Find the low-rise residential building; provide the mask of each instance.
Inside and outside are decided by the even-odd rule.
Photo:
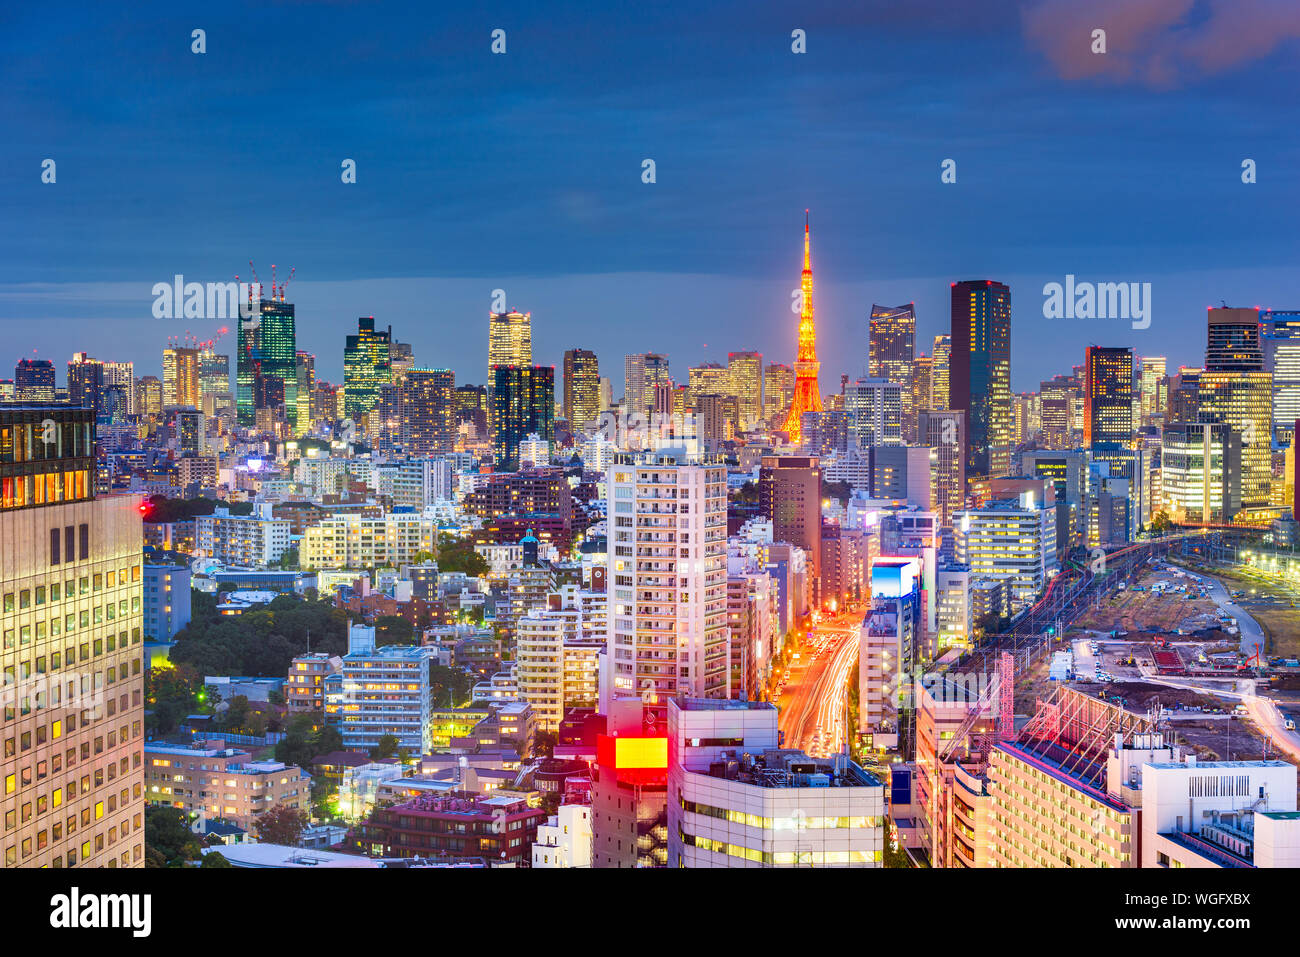
[[[144,745],[144,781],[145,797],[148,803],[176,808],[186,813],[228,820],[247,830],[253,827],[256,817],[279,804],[308,811],[310,804],[310,778],[301,768],[274,761],[251,761],[249,752],[224,746],[224,741],[214,740],[190,748],[151,741]]]

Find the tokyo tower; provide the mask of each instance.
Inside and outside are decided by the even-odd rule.
[[[798,349],[794,365],[796,378],[793,400],[784,425],[784,431],[788,434],[791,444],[798,445],[801,441],[802,416],[806,412],[819,412],[823,410],[818,381],[819,363],[816,356],[816,333],[814,320],[813,285],[810,255],[810,233],[807,209],[806,212],[804,247],[804,260],[801,281],[801,314],[798,332]]]

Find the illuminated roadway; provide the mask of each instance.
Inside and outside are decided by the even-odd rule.
[[[856,611],[814,624],[801,650],[801,660],[792,662],[785,690],[778,700],[780,708],[779,726],[784,733],[784,747],[805,749],[812,756],[826,756],[841,751],[846,739],[845,716],[847,685],[858,656],[858,641],[861,612]]]

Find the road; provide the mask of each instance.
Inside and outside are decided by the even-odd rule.
[[[860,613],[851,613],[822,621],[810,629],[810,636],[803,646],[800,659],[792,663],[785,689],[779,700],[780,712],[779,725],[784,735],[784,747],[801,748],[813,756],[826,756],[841,751],[846,741],[845,712],[847,684],[857,660]]]
[[[1300,763],[1300,733],[1287,730],[1285,726],[1285,717],[1274,702],[1256,694],[1254,680],[1238,679],[1235,691],[1222,690],[1205,683],[1199,683],[1192,679],[1179,679],[1166,676],[1144,676],[1141,680],[1216,696],[1238,700],[1247,708],[1249,718],[1276,748],[1285,752]]]

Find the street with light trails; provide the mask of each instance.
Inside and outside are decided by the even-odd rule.
[[[812,756],[824,757],[842,751],[846,740],[846,706],[847,686],[858,657],[858,642],[861,612],[852,610],[835,618],[825,619],[812,627],[800,653],[800,658],[792,662],[784,692],[778,700],[780,711],[780,727],[784,735],[784,747],[801,748]]]

